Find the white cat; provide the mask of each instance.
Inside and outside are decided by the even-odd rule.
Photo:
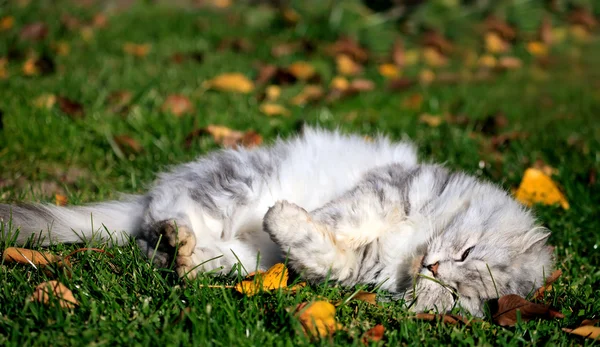
[[[159,266],[169,266],[173,260],[179,276],[193,276],[199,271],[228,271],[240,260],[247,270],[267,268],[287,257],[292,268],[313,283],[329,279],[350,286],[360,283],[379,284],[388,291],[401,293],[414,310],[436,309],[443,312],[459,305],[475,315],[482,315],[485,300],[512,293],[525,296],[543,283],[544,276],[552,271],[552,253],[545,244],[550,232],[537,225],[531,213],[496,186],[461,173],[454,173],[438,165],[418,164],[414,145],[405,142],[393,143],[383,136],[367,142],[363,137],[307,128],[302,136],[285,141],[279,140],[271,147],[219,151],[160,175],[157,183],[147,194],[123,200],[76,207],[59,207],[47,205],[0,205],[0,218],[19,229],[17,244],[33,237],[42,244],[82,242],[96,236],[118,243],[123,242],[122,231],[135,237],[143,252]]]

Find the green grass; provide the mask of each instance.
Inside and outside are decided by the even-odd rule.
[[[269,143],[277,136],[292,135],[302,122],[366,134],[384,133],[397,140],[406,134],[419,145],[421,157],[492,180],[508,189],[517,186],[525,169],[539,159],[558,170],[554,178],[562,187],[572,207],[566,211],[554,206],[535,206],[541,222],[553,231],[550,241],[556,248],[557,266],[564,272],[546,301],[566,315],[564,320],[526,322],[507,329],[485,322],[466,327],[416,322],[400,303],[384,303],[377,307],[353,301],[338,308],[337,319],[347,328],[332,337],[335,344],[361,345],[361,335],[377,323],[386,327],[384,342],[391,346],[402,344],[489,345],[544,344],[557,345],[590,344],[594,342],[565,334],[560,328],[576,326],[583,318],[597,318],[600,313],[600,186],[589,178],[600,170],[600,75],[597,65],[600,49],[596,38],[585,44],[567,40],[551,49],[549,66],[544,71],[527,52],[522,41],[517,42],[512,52],[526,62],[522,70],[495,74],[491,82],[420,85],[401,91],[388,91],[374,61],[385,58],[397,33],[394,23],[363,14],[353,1],[335,5],[331,13],[325,5],[298,6],[302,19],[295,27],[282,24],[271,9],[239,6],[222,11],[141,4],[122,10],[109,10],[107,27],[94,29],[92,39],[84,41],[79,30],[67,30],[58,21],[65,12],[87,21],[102,8],[33,0],[23,7],[17,2],[0,5],[0,17],[14,16],[14,27],[0,33],[0,57],[9,57],[6,78],[0,80],[0,109],[3,113],[0,135],[0,194],[2,202],[31,201],[53,201],[56,192],[67,195],[70,205],[113,198],[120,192],[142,193],[159,171],[219,147],[209,138],[198,138],[188,150],[183,146],[187,134],[194,128],[218,123],[238,130],[255,129]],[[286,308],[321,296],[336,300],[347,297],[355,289],[330,286],[310,286],[293,295],[280,292],[247,297],[228,289],[206,288],[210,285],[235,283],[239,278],[204,276],[190,282],[179,281],[171,270],[152,268],[133,245],[107,249],[115,258],[99,253],[76,254],[71,276],[62,270],[49,275],[22,265],[0,264],[0,345],[8,345],[272,345],[297,345],[310,343]],[[303,107],[288,106],[290,117],[267,117],[259,112],[258,91],[249,95],[203,91],[202,82],[224,72],[241,72],[252,78],[258,74],[253,64],[259,60],[284,66],[296,60],[306,60],[317,68],[326,86],[335,72],[334,61],[321,50],[343,33],[357,37],[374,55],[362,76],[376,81],[377,89],[331,103],[321,102]],[[54,277],[71,288],[81,305],[72,311],[27,302],[36,285]],[[528,135],[503,145],[494,153],[481,144],[494,134],[482,134],[480,121],[501,111],[509,121],[501,133],[517,131]],[[447,30],[459,47],[481,51],[481,34],[472,29],[482,18],[472,13]],[[42,94],[61,95],[80,102],[86,111],[84,119],[72,119],[55,106],[49,109],[37,107],[34,101]],[[49,54],[56,62],[56,73],[29,78],[20,72],[28,50]],[[274,58],[269,54],[272,45],[304,38],[315,42],[318,51]],[[192,114],[178,118],[160,109],[166,97],[174,93],[188,96],[197,110]],[[21,26],[38,20],[48,23],[48,37],[38,43],[18,40]],[[418,122],[421,113],[463,115],[469,120],[466,124],[444,123],[436,128]],[[126,134],[143,145],[143,152],[119,154],[108,139],[117,134]],[[134,94],[129,111],[122,115],[112,112],[107,96],[121,89]],[[536,31],[537,12],[526,7],[524,14],[511,10],[510,15],[526,34]],[[255,48],[245,53],[217,49],[222,38],[245,37]],[[122,52],[125,42],[149,43],[153,46],[147,57],[137,59]],[[173,63],[169,57],[178,52],[203,52],[204,60]],[[418,92],[425,100],[419,109],[407,109],[402,102]],[[58,57],[51,47],[58,41],[69,43],[70,54]],[[283,88],[283,96],[289,98],[301,90],[302,83]],[[418,65],[404,68],[403,76],[414,77],[425,67]],[[408,49],[418,48],[418,34],[405,36]],[[56,245],[51,251],[64,254],[80,246]],[[447,72],[462,69],[460,57],[455,57]],[[417,17],[437,10],[428,4]],[[557,26],[566,26],[560,14],[553,17]],[[435,26],[454,21],[434,22],[435,16],[426,16]],[[534,2],[522,2],[534,8]]]

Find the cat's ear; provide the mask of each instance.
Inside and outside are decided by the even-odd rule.
[[[551,234],[549,230],[543,227],[539,227],[539,226],[532,229],[526,233],[523,241],[523,245],[522,252],[526,252],[544,247],[547,241]]]

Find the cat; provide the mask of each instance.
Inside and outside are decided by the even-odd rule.
[[[531,212],[498,187],[460,172],[453,172],[442,166],[418,162],[415,146],[409,142],[393,142],[381,135],[370,141],[356,135],[345,135],[339,132],[307,128],[302,135],[286,140],[278,139],[270,147],[225,149],[175,167],[169,172],[160,174],[154,186],[144,195],[83,206],[63,207],[39,204],[0,205],[0,217],[4,224],[20,229],[15,242],[22,244],[32,239],[43,245],[81,242],[96,237],[121,245],[132,235],[141,249],[157,266],[166,267],[173,263],[180,277],[193,277],[199,272],[228,272],[239,262],[247,269],[265,269],[287,258],[291,267],[310,282],[335,281],[343,285],[372,284],[400,296],[416,311],[435,310],[442,312],[461,307],[476,316],[483,316],[485,300],[508,294],[525,296],[541,285],[553,267],[553,254],[546,242],[551,232],[537,224]]]

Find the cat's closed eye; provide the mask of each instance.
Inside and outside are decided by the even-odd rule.
[[[472,250],[473,250],[474,246],[472,246],[465,250],[461,256],[460,260],[457,261],[461,262],[464,262],[467,258]]]

